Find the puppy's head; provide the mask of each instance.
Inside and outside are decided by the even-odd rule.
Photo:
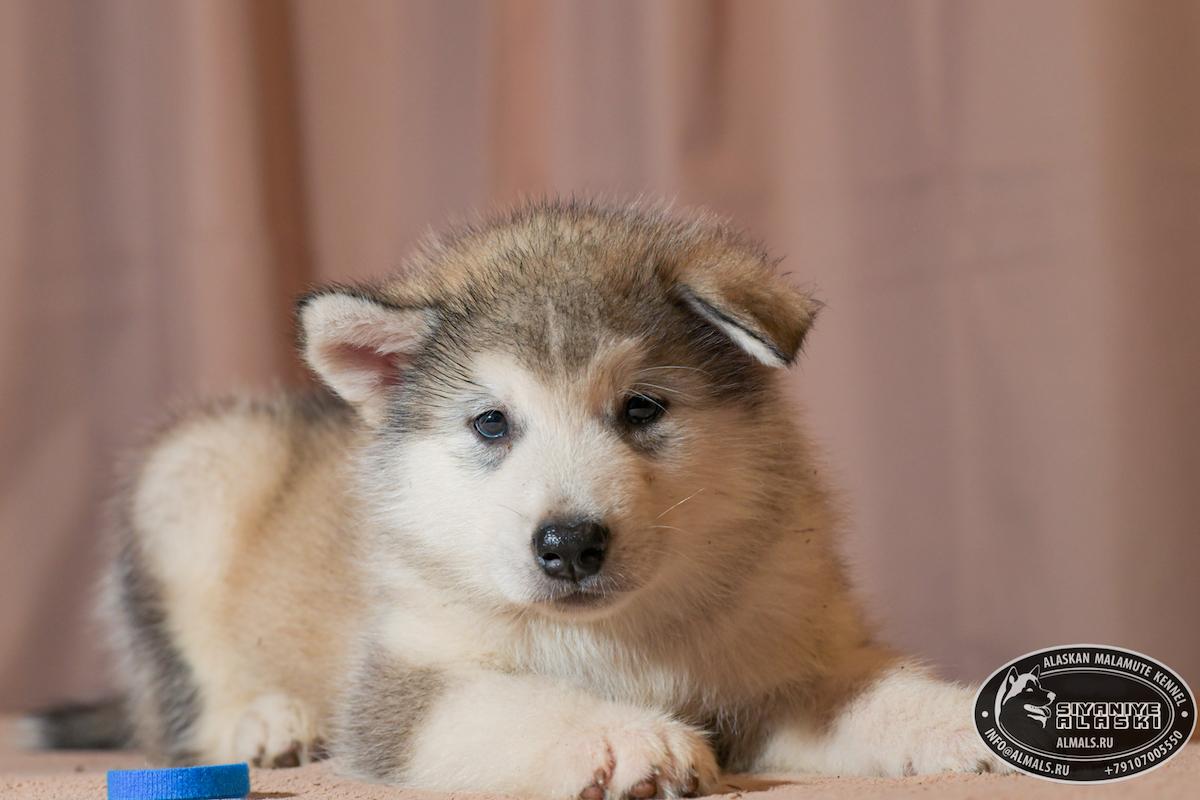
[[[304,358],[329,386],[356,407],[373,436],[360,464],[363,489],[379,525],[373,561],[382,568],[401,563],[481,603],[583,617],[612,614],[652,586],[719,587],[730,561],[752,556],[763,520],[780,501],[777,489],[794,469],[793,429],[777,374],[795,359],[818,304],[777,277],[761,252],[718,224],[637,211],[543,205],[429,246],[404,275],[374,286],[320,290],[301,301]]]

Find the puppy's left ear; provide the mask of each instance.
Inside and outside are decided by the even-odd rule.
[[[822,304],[810,295],[795,288],[766,264],[756,261],[732,260],[702,269],[686,270],[679,278],[678,294],[690,308],[756,360],[768,366],[780,368],[790,366],[796,358]]]

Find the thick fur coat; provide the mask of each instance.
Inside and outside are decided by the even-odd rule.
[[[301,764],[329,746],[349,771],[372,779],[433,789],[498,791],[540,797],[688,796],[717,788],[721,770],[888,775],[1000,768],[973,733],[970,692],[943,682],[874,640],[836,552],[841,525],[820,467],[781,383],[817,314],[818,303],[780,278],[762,250],[717,221],[639,207],[537,204],[430,241],[399,273],[370,285],[327,287],[299,303],[300,350],[329,392],[214,404],[168,425],[147,450],[126,497],[105,596],[137,742],[168,762],[248,760],[267,765]]]

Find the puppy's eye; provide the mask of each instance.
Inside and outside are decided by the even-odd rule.
[[[645,425],[659,418],[665,411],[665,402],[654,400],[643,395],[636,395],[628,398],[625,404],[624,411],[625,420],[632,425]]]
[[[477,433],[485,439],[494,440],[502,438],[508,434],[509,428],[508,422],[504,414],[497,410],[490,410],[476,417],[473,422],[473,426]]]

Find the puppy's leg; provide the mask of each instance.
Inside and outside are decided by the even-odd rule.
[[[318,738],[315,720],[312,713],[302,701],[281,693],[270,693],[259,696],[243,711],[233,729],[229,749],[229,759],[246,761],[260,767],[297,767],[320,756],[316,749]]]
[[[336,751],[357,775],[396,784],[446,791],[483,791],[544,798],[635,798],[688,796],[715,789],[718,775],[714,754],[699,731],[656,710],[605,701],[539,677],[479,671],[436,672],[429,669],[411,669],[378,653],[360,669],[335,742]]]
[[[837,774],[897,776],[953,771],[971,772],[1012,771],[983,746],[973,726],[972,692],[962,686],[940,681],[915,664],[897,661],[880,670],[824,721],[799,712],[781,720],[768,738],[756,768],[765,771],[806,771]]]
[[[139,742],[157,760],[180,764],[247,759],[265,766],[292,766],[308,761],[324,723],[344,620],[353,610],[337,579],[349,573],[320,543],[323,533],[305,528],[304,480],[294,448],[302,431],[287,428],[285,419],[250,407],[234,406],[219,413],[198,415],[168,430],[146,457],[123,508],[120,549],[107,586],[106,602],[125,666]],[[319,460],[304,456],[305,469],[316,469]],[[315,613],[310,597],[323,598]]]

